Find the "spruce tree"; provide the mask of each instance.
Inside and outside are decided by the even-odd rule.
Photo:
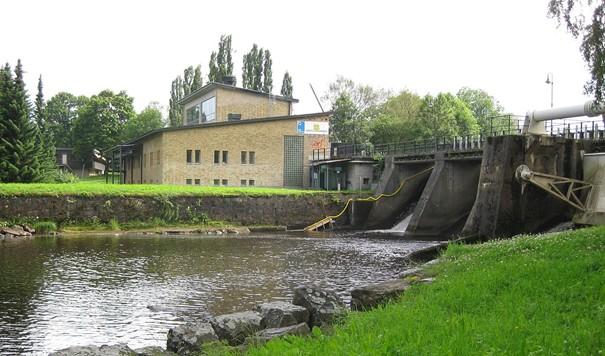
[[[38,90],[35,101],[34,110],[34,115],[38,133],[37,142],[38,147],[42,150],[40,159],[40,163],[43,171],[48,172],[56,169],[55,152],[55,146],[54,139],[51,132],[48,121],[45,101],[44,100],[42,79],[40,74],[38,84]]]
[[[264,53],[263,76],[263,82],[262,91],[266,93],[271,93],[272,91],[273,86],[272,75],[272,62],[270,52],[269,50],[265,50]]]
[[[43,87],[42,78],[40,74],[38,82],[38,90],[35,101],[34,112],[34,116],[37,124],[40,129],[45,125],[46,121],[45,112],[45,105],[43,93]]]
[[[288,72],[286,71],[283,78],[282,85],[280,93],[283,96],[291,98],[293,94],[292,79]]]
[[[2,86],[0,104],[2,111],[0,115],[0,129],[2,133],[0,140],[0,179],[4,182],[34,182],[41,181],[47,173],[39,162],[44,159],[44,149],[38,144],[39,132],[36,125],[30,119],[30,108],[23,78],[23,71],[20,59],[15,69],[15,79],[10,74],[10,65],[5,65],[2,76]]]

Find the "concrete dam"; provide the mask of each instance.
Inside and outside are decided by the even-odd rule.
[[[380,199],[352,201],[347,213],[338,222],[348,224],[351,228],[368,230],[389,229],[405,220],[404,237],[418,240],[429,239],[454,239],[459,237],[486,239],[544,231],[560,223],[572,220],[577,223],[591,225],[605,223],[603,209],[598,208],[600,183],[605,177],[605,145],[604,131],[598,125],[586,123],[574,130],[557,130],[551,121],[550,134],[530,132],[532,127],[543,127],[527,121],[523,128],[520,122],[517,129],[486,137],[435,140],[430,144],[384,155],[385,164],[375,194],[386,196]],[[587,177],[585,163],[589,158],[597,163],[596,173],[590,173],[591,177]],[[527,172],[522,180],[517,172],[522,166]],[[598,182],[584,182],[589,179]]]

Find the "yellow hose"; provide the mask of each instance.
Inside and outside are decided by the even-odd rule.
[[[429,168],[424,170],[411,176],[404,179],[400,184],[396,190],[392,192],[387,194],[383,193],[375,197],[361,198],[349,198],[346,203],[343,209],[336,215],[328,216],[304,228],[304,231],[308,231],[313,229],[314,225],[327,220],[329,221],[337,219],[345,213],[349,206],[351,202],[356,201],[368,201],[375,202],[382,198],[387,197],[392,197],[398,194],[401,190],[407,181],[411,180],[432,170],[433,166]]]

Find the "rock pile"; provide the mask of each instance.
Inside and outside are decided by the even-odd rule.
[[[31,238],[32,235],[35,234],[35,229],[34,229],[27,225],[15,225],[11,227],[6,227],[0,228],[0,241],[7,241],[23,239]]]

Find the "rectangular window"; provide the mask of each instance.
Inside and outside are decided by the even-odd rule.
[[[191,185],[192,183],[192,179],[186,179],[186,183],[187,185]]]
[[[196,185],[200,185],[201,184],[201,180],[200,179],[196,179],[194,180],[195,184]]]
[[[369,178],[363,178],[363,185],[368,185],[369,183]]]
[[[251,186],[255,186],[255,180],[249,180],[249,181],[248,185]]]
[[[247,185],[247,181],[244,179],[242,179],[241,182],[241,186],[246,186]]]
[[[159,167],[160,163],[160,152],[159,149],[156,153],[156,158],[157,164]]]
[[[202,120],[203,124],[205,122],[210,122],[215,120],[216,114],[216,101],[215,97],[213,97],[206,100],[201,103]]]
[[[247,152],[245,151],[241,151],[241,164],[247,164]]]
[[[247,163],[251,164],[255,164],[255,152],[253,151],[251,151],[248,153],[249,157],[249,162]]]
[[[218,179],[214,179],[213,182],[214,186],[219,186],[220,184],[220,180]]]
[[[228,184],[228,180],[226,179],[222,179],[222,184],[223,186],[227,186]]]
[[[199,150],[195,150],[195,162],[196,164],[200,164],[201,162],[201,151]]]
[[[65,165],[67,164],[67,154],[63,153],[61,157],[62,157],[61,160],[62,164]]]
[[[154,166],[153,165],[153,161],[154,163],[153,158],[153,152],[148,153],[150,154],[150,167]]]
[[[228,151],[222,151],[222,162],[223,164],[227,164],[228,162]]]
[[[201,106],[197,105],[195,106],[190,108],[186,110],[186,125],[192,125],[199,124],[200,122],[200,107]]]
[[[186,162],[189,164],[193,163],[192,162],[192,150],[186,150]]]
[[[214,152],[214,162],[215,164],[219,164],[220,162],[220,151],[216,150]]]

